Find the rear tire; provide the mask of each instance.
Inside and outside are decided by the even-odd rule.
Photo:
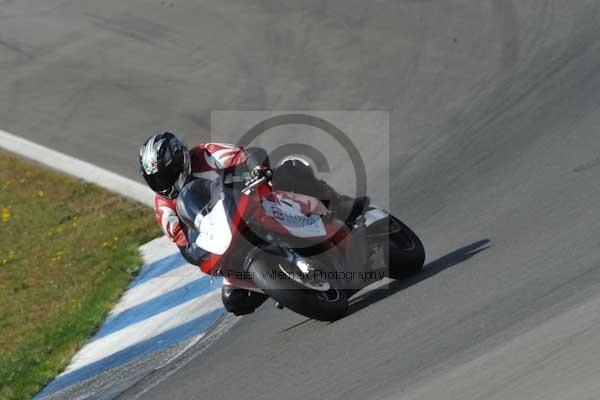
[[[423,244],[416,234],[407,226],[395,217],[390,216],[389,220],[390,228],[389,240],[387,243],[387,250],[384,254],[386,264],[388,268],[388,276],[393,279],[402,279],[413,275],[421,271],[423,267],[425,259],[425,253]]]
[[[345,316],[348,306],[348,300],[345,291],[336,288],[335,282],[330,282],[331,289],[325,292],[309,289],[289,278],[280,279],[275,277],[282,276],[278,264],[286,261],[264,255],[252,261],[248,269],[252,277],[253,282],[267,294],[285,307],[295,312],[313,319],[324,321],[335,321]]]

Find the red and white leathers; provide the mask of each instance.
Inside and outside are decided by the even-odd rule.
[[[190,150],[191,172],[192,176],[208,179],[213,179],[226,170],[230,170],[242,165],[246,162],[246,155],[242,148],[230,144],[216,143],[206,143],[198,145]],[[186,248],[189,244],[184,225],[178,216],[176,207],[177,199],[169,199],[156,193],[154,201],[154,206],[157,222],[165,233],[180,249]]]

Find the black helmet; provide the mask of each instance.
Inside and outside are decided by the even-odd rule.
[[[191,172],[190,156],[187,148],[176,136],[168,132],[154,135],[145,141],[140,148],[140,167],[142,175],[149,186],[153,191],[169,199],[175,198],[188,180]]]

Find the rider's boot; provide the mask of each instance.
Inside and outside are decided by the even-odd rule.
[[[222,299],[225,309],[237,316],[244,315],[252,313],[269,298],[267,295],[230,285],[222,284]]]

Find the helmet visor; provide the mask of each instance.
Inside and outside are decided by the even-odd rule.
[[[155,192],[163,195],[171,191],[181,172],[176,166],[175,163],[171,163],[170,165],[162,167],[160,173],[150,174],[149,175],[143,174],[144,179],[150,188]]]

